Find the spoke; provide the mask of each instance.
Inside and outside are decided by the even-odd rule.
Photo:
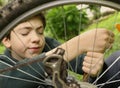
[[[51,22],[48,22],[49,27],[54,36],[57,41],[58,39],[57,33],[55,33],[55,30],[53,26],[49,24]]]
[[[4,75],[0,74],[0,77],[8,78],[18,80],[27,82],[39,84],[43,84],[46,85],[48,83],[44,83],[37,81],[29,80],[16,77]]]
[[[62,16],[64,28],[64,40],[66,43],[67,39],[67,30],[66,19],[65,20],[66,16],[65,11],[64,12],[64,7],[62,5],[61,9],[62,7],[62,14],[63,12]],[[68,51],[66,51],[66,56],[67,58],[68,56]],[[66,50],[68,49],[67,42],[66,44]],[[67,59],[68,61],[68,58]]]
[[[22,73],[34,78],[43,82],[45,82],[45,81],[33,75],[31,75],[31,74],[24,71],[18,68],[16,69]],[[13,66],[5,62],[0,60],[0,64],[1,63],[10,67],[14,67]]]
[[[66,15],[65,11],[64,6],[61,6],[62,10],[62,16],[61,14],[63,22],[63,25],[64,29],[63,27],[64,31],[64,41],[65,43],[68,39],[67,34],[67,26],[66,19]],[[65,48],[66,46],[66,52],[65,50],[66,54],[65,56],[68,63],[67,62],[68,66],[69,71],[70,69],[72,70],[70,71],[74,71],[71,65],[68,60],[68,54],[69,54],[67,50],[68,50],[68,46],[66,42]],[[67,69],[68,74],[69,76],[69,72]]]
[[[16,64],[16,62],[14,61],[6,55],[2,54],[4,55],[0,55],[0,59],[2,57],[4,57],[13,63]]]
[[[105,55],[111,49],[111,46],[109,48],[105,50],[105,52],[104,52],[104,57]],[[114,22],[112,22],[113,24],[114,25],[116,23],[116,20],[118,15],[118,11],[115,17]],[[96,29],[98,28],[98,25],[99,23],[98,23],[99,21],[96,22],[98,24],[96,25]],[[114,26],[113,25],[112,32],[114,30]],[[108,42],[110,41],[110,39],[108,39]],[[95,66],[97,66],[97,62]],[[91,70],[95,68],[91,68]],[[94,82],[94,85],[96,82]],[[95,50],[93,49],[93,51]],[[97,30],[96,30],[97,31]],[[97,33],[96,33],[97,34]],[[111,36],[111,35],[110,35]],[[100,59],[101,59],[101,58]],[[98,61],[99,62],[99,61]],[[98,76],[97,76],[98,77]],[[102,76],[101,77],[102,77]],[[98,79],[98,78],[97,78]]]
[[[5,55],[0,55],[0,56],[5,57],[6,59],[10,60],[12,63],[16,64],[16,62],[9,58],[8,56]],[[41,76],[44,78],[46,78],[38,72],[35,68],[32,67],[31,65],[28,65],[33,70]],[[40,66],[40,63],[39,66],[42,69],[42,67]],[[44,71],[45,72],[45,71]],[[45,74],[46,74],[46,73]]]
[[[106,84],[108,84],[120,82],[120,80],[113,80],[115,81],[111,81],[106,83],[98,84],[97,86],[102,86]],[[100,88],[101,88],[102,87],[100,87]]]
[[[95,81],[94,80],[93,84],[97,83],[97,82],[101,77],[102,79],[102,75],[103,77],[105,73],[106,74],[109,69],[114,65],[115,65],[118,60],[119,62],[120,56],[107,68]]]
[[[116,12],[116,15],[114,19],[114,22],[110,23],[114,25],[115,24],[118,16],[118,12]],[[103,72],[103,75],[102,75],[96,79],[96,81],[92,84],[96,84],[99,79],[106,73],[107,73],[107,70],[104,74]],[[109,52],[111,48],[111,45],[109,48],[105,50],[104,57],[105,55],[105,54]],[[112,31],[114,31],[114,26],[112,27]],[[108,43],[110,40],[111,39],[108,39]],[[108,70],[112,67],[112,65],[109,69],[108,67]],[[110,34],[110,36],[111,36],[111,35]],[[115,47],[115,44],[114,45]],[[96,64],[97,66],[97,63]]]
[[[37,63],[38,65],[44,73],[44,74],[47,78],[48,74],[47,73],[40,64],[41,63]]]
[[[42,77],[45,79],[45,77],[33,67],[30,65],[28,65],[33,71],[37,73]],[[39,65],[38,64],[38,66],[39,66]]]
[[[66,18],[66,14],[64,10],[65,10],[63,5],[62,7],[61,5],[62,11],[62,15],[63,25],[64,29],[63,27],[64,31],[64,41],[66,42],[68,38],[67,37],[67,31]],[[67,59],[68,55],[68,53],[67,48],[68,50],[67,42],[65,46],[66,47],[66,51],[64,52],[66,52],[66,56],[65,56],[68,63],[68,69],[70,69],[71,67],[71,71],[72,69],[71,66],[72,67],[68,61],[68,57]]]
[[[115,74],[114,76],[113,76],[107,81],[100,88],[103,87],[104,85],[109,84],[113,82],[110,82],[114,78],[118,75],[120,74],[120,71]],[[114,82],[116,82],[115,80]],[[109,82],[110,82],[110,83]]]
[[[98,26],[98,20],[96,23],[96,29],[94,37],[95,35],[94,39],[95,38],[93,42],[93,50],[91,62],[92,65],[93,60],[94,48],[94,47],[96,43],[97,30]],[[91,67],[93,66],[90,66],[90,70],[88,74],[88,79],[90,77],[90,72],[91,74],[92,69],[95,69]],[[88,81],[90,80],[86,80]]]
[[[82,27],[82,15],[81,10],[82,12],[81,8],[82,10],[82,3],[80,6],[80,10],[77,11],[80,11],[79,21],[80,20],[78,28],[78,35],[81,35],[80,34]],[[78,63],[79,55],[77,58],[76,56],[76,61],[75,72],[77,72],[77,71],[78,65],[77,67]],[[80,40],[80,36],[79,36],[78,41],[78,49],[76,53],[80,53],[79,52],[80,47],[79,46],[81,41]],[[76,8],[77,8],[77,7],[76,6]]]

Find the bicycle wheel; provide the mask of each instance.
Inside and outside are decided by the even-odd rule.
[[[116,21],[116,15],[118,15],[118,11],[120,10],[119,4],[114,3],[110,1],[94,0],[95,1],[87,0],[56,0],[58,1],[52,0],[53,1],[47,0],[17,0],[13,1],[1,10],[0,21],[0,29],[1,27],[0,36],[0,37],[1,42],[3,38],[18,24],[22,22],[22,21],[42,12],[49,13],[51,8],[62,8],[61,13],[60,11],[59,17],[62,17],[63,21],[62,26],[64,29],[60,36],[61,37],[60,39],[57,33],[61,30],[56,31],[54,30],[53,25],[50,25],[46,28],[53,31],[51,31],[53,33],[52,37],[54,37],[59,40],[63,42],[65,42],[70,38],[77,35],[72,34],[72,32],[68,32],[67,28],[66,24],[68,25],[66,22],[66,18],[65,18],[67,13],[74,11],[74,9],[70,9],[68,12],[64,13],[65,9],[65,6],[76,5],[80,4],[78,11],[80,10],[81,11],[79,13],[83,12],[81,10],[86,11],[85,9],[86,9],[90,6],[88,5],[93,5],[97,6],[98,4],[98,8],[99,10],[102,6],[107,7],[114,9],[113,13],[114,12],[115,12],[114,21]],[[16,74],[20,75],[20,73],[24,74],[28,76],[24,80],[24,77],[14,77],[13,74],[11,76],[7,75],[2,75],[1,73],[1,78],[5,78],[15,80],[20,80],[20,82],[16,83],[16,85],[20,84],[21,81],[26,82],[26,85],[30,85],[27,87],[31,87],[32,83],[35,88],[37,87],[42,88],[43,84],[46,85],[45,88],[54,86],[56,88],[73,88],[74,86],[74,84],[76,84],[75,88],[79,87],[78,86],[82,88],[90,87],[91,85],[91,88],[97,87],[97,85],[90,84],[86,82],[85,83],[83,82],[78,83],[72,79],[73,80],[67,83],[69,84],[73,84],[72,87],[68,86],[66,82],[67,79],[66,76],[67,71],[66,70],[66,65],[62,59],[61,60],[62,57],[58,55],[59,56],[54,55],[50,57],[46,58],[45,54],[43,54],[35,58],[34,58],[31,60],[24,60],[20,63],[17,64],[16,62],[12,61],[13,64],[5,63],[4,62],[4,60],[0,60],[2,61],[0,62],[6,66],[4,67],[8,69],[1,70],[2,73],[7,71],[8,70],[8,73],[14,72]],[[44,65],[47,61],[48,62],[52,63],[52,66],[54,66],[54,63],[60,61],[57,59],[60,59],[61,63],[57,68],[62,69],[60,68],[65,69],[65,71],[59,72],[60,75],[58,76],[54,74],[54,76],[53,74],[56,70],[57,69],[53,70],[53,72],[51,76],[51,70],[49,69],[50,71],[46,72],[45,71],[38,62],[40,62],[42,61],[37,58],[45,58]],[[83,26],[82,21],[82,15],[79,15],[79,19],[77,27],[78,27],[78,29],[75,34],[80,34],[82,29],[81,26]],[[29,69],[32,69],[29,71],[34,71],[34,74],[38,74],[37,77],[31,74],[33,73],[30,72],[25,70],[26,67],[27,64]],[[50,77],[53,76],[53,82],[51,80],[47,79],[46,80],[44,76],[50,74]],[[96,29],[99,25],[99,21],[96,21],[95,27]],[[109,23],[113,26],[112,32],[114,29],[115,22]],[[50,31],[46,30],[46,36],[48,36],[50,37],[49,33]],[[108,82],[101,84],[102,86],[105,85],[107,85],[112,82]],[[46,45],[48,45],[48,48],[53,49],[54,47],[49,46],[49,44],[46,43]],[[71,36],[67,37],[67,32],[73,36]],[[36,69],[34,65],[33,63],[37,63],[37,67]],[[74,66],[75,72],[77,68],[78,70],[77,66],[78,65]],[[5,81],[6,83],[7,84],[10,85],[9,81]],[[87,5],[87,7],[83,8],[82,9],[83,5]],[[101,18],[99,16],[102,14],[98,14],[97,18]],[[40,70],[44,71],[40,74],[38,71],[40,71]],[[47,18],[48,25],[50,20],[48,19]],[[25,86],[19,85],[19,86],[20,88]],[[118,35],[115,30],[115,32],[117,36],[118,39]],[[1,57],[5,57],[7,56],[1,55]],[[11,59],[7,57],[7,59],[11,61]],[[70,66],[69,67],[72,71],[72,67]],[[41,77],[41,79],[40,79],[38,75],[42,76]],[[6,84],[4,87],[5,88],[7,88]],[[65,39],[63,39],[63,36],[65,36]],[[25,68],[20,68],[24,66],[25,66]],[[16,70],[12,70],[15,69],[17,68],[17,73]],[[76,64],[77,60],[77,58],[75,62]],[[48,66],[51,67],[51,64]],[[69,20],[71,19],[69,16]],[[8,51],[12,51],[14,50],[10,50]],[[13,65],[14,63],[15,65],[14,67]],[[12,71],[9,72],[9,69],[10,70]],[[106,26],[103,27],[107,28]],[[54,41],[52,40],[51,40],[52,42]],[[59,64],[58,62],[57,66]],[[59,24],[60,20],[58,23]],[[83,30],[86,31],[88,30]],[[67,49],[67,44],[66,47]],[[57,54],[59,53],[58,51]],[[53,60],[50,59],[52,58]],[[64,74],[64,78],[63,76]]]

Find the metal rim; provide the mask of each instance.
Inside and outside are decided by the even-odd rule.
[[[59,1],[54,1],[47,3],[44,4],[34,8],[26,12],[18,17],[10,23],[3,29],[2,30],[0,34],[0,41],[1,41],[5,34],[16,25],[24,19],[30,16],[34,16],[33,15],[38,13],[43,10],[58,6],[62,5],[73,4],[93,4],[105,6],[118,10],[120,10],[120,5],[109,1],[95,0],[57,0]]]

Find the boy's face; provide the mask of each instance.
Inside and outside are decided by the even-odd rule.
[[[34,56],[35,56],[41,53],[43,49],[45,44],[45,40],[43,32],[44,32],[44,29],[43,24],[39,17],[34,17],[29,20],[25,22],[21,23],[14,28],[12,32],[11,30],[10,39],[6,38],[7,39],[3,39],[3,44],[8,48],[12,50],[12,55],[14,58],[19,60],[23,58],[31,58]],[[20,58],[21,56],[22,58]]]

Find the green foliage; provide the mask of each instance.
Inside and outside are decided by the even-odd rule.
[[[0,6],[3,6],[6,2],[7,4],[6,0],[0,0]]]
[[[99,19],[100,15],[101,15],[100,11],[100,7],[102,6],[96,5],[91,4],[90,6],[89,4],[89,9],[90,9],[94,16],[93,19]]]
[[[2,1],[0,0],[0,6],[2,6]]]
[[[1,43],[0,46],[0,54],[4,54],[3,53],[5,49],[5,48]]]
[[[75,5],[67,5],[69,6],[57,7],[52,9],[48,11],[46,16],[47,20],[47,24],[46,31],[50,34],[55,38],[58,37],[56,38],[60,38],[64,39],[65,37],[66,35],[68,39],[76,35],[78,35],[79,31],[83,31],[81,30],[85,29],[86,25],[88,24],[89,20],[87,17],[85,10],[81,11],[78,11],[78,10]],[[54,35],[57,34],[57,36]]]
[[[8,3],[8,1],[12,1],[10,0],[0,0],[0,7],[1,7]]]
[[[103,20],[99,20],[99,21],[89,26],[87,29],[95,28],[97,24],[97,27],[104,28],[106,28],[110,30],[116,32],[114,33],[118,33],[118,32],[115,27],[116,22],[117,23],[120,23],[120,13],[116,13],[109,15],[103,18]]]
[[[78,74],[69,70],[68,71],[70,76],[74,77],[76,80],[82,81],[83,75]]]

